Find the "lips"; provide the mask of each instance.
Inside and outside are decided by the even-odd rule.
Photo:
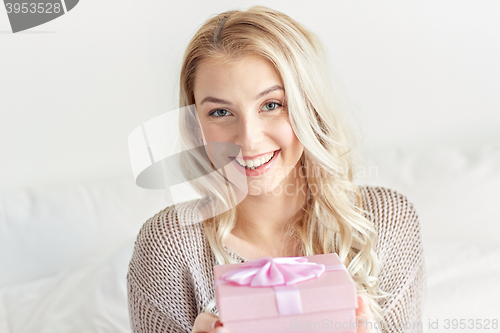
[[[249,160],[258,158],[265,155],[277,152],[279,149],[278,150],[272,151],[267,152],[262,154],[250,156],[243,156],[241,157],[245,160]],[[237,158],[234,156],[228,156],[232,159]]]
[[[238,171],[242,174],[247,176],[248,177],[253,177],[258,176],[268,171],[272,166],[278,157],[281,151],[281,149],[274,151],[274,155],[267,163],[263,164],[258,167],[254,169],[249,169],[242,166],[238,164],[238,163],[235,158],[232,162]]]
[[[241,160],[237,158],[235,159],[238,164],[243,167],[245,167],[251,170],[256,169],[265,164],[269,163],[276,153],[274,152],[263,155],[259,158],[245,159],[242,162]],[[248,165],[249,163],[253,165]]]

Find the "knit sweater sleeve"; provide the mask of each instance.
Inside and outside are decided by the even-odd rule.
[[[210,280],[204,271],[209,271],[202,262],[210,261],[203,252],[200,256],[200,243],[203,238],[198,233],[200,229],[193,221],[192,215],[196,211],[188,205],[182,205],[177,210],[170,206],[145,222],[137,237],[127,276],[128,302],[131,328],[133,333],[184,333],[191,332],[196,316],[201,310],[201,306],[208,302],[207,298],[211,296],[207,288],[199,282]]]
[[[421,240],[419,218],[413,205],[404,195],[393,190],[380,187],[368,187],[363,187],[364,209],[372,213],[373,220],[378,232],[378,242],[376,248],[379,260],[379,272],[380,288],[391,295],[378,301],[383,309],[384,317],[381,328],[382,332],[422,332],[423,327],[422,318],[422,308],[425,294],[426,278],[425,265]]]

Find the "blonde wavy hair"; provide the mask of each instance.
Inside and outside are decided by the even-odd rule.
[[[258,5],[246,11],[228,11],[215,16],[205,22],[190,41],[183,58],[180,77],[180,106],[184,107],[195,104],[193,89],[197,68],[201,62],[211,58],[226,59],[236,59],[249,55],[259,56],[271,62],[279,74],[284,87],[290,123],[297,137],[304,146],[304,152],[300,159],[300,170],[304,175],[309,192],[304,207],[288,225],[289,236],[299,240],[299,254],[305,256],[336,252],[348,269],[356,284],[358,293],[367,294],[370,300],[370,307],[376,320],[380,321],[384,318],[378,300],[384,293],[379,289],[378,272],[378,259],[374,250],[377,234],[372,222],[362,215],[370,213],[361,209],[361,198],[353,179],[353,166],[352,155],[355,139],[348,127],[328,74],[326,53],[317,36],[283,13]],[[237,211],[235,205],[228,204],[229,210],[203,221],[205,232],[213,253],[220,264],[229,264],[237,262],[224,248],[223,244],[236,223]],[[190,168],[203,169],[202,153],[192,155],[182,162]],[[199,194],[210,196],[223,190],[210,188],[209,184],[195,184]],[[188,129],[194,123],[186,119],[184,124]],[[184,133],[184,141],[192,137]],[[320,193],[311,189],[321,189]]]

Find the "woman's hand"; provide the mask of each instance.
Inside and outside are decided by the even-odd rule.
[[[356,313],[357,333],[373,333],[378,332],[374,325],[375,321],[369,306],[369,301],[368,296],[363,294],[364,295],[358,295],[358,308],[356,309]]]
[[[228,333],[226,329],[223,328],[218,316],[208,313],[200,313],[195,320],[193,328],[192,333]]]

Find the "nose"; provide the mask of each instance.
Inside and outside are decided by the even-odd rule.
[[[234,142],[241,148],[242,152],[253,152],[262,140],[263,137],[264,125],[258,117],[253,117],[243,117],[239,119],[237,129],[236,138]]]

